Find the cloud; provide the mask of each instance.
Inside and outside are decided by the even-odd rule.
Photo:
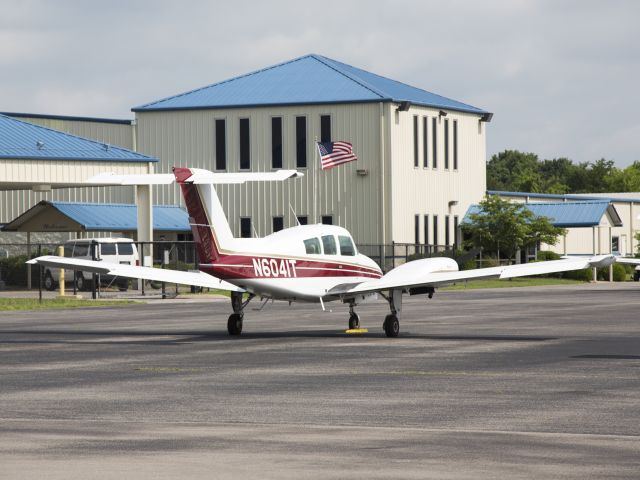
[[[640,74],[637,50],[640,40],[636,22],[640,15],[640,3],[633,1],[495,1],[331,1],[316,4],[287,0],[266,2],[170,1],[141,0],[100,2],[70,1],[1,1],[3,14],[0,19],[1,110],[131,118],[129,108],[309,53],[318,53],[496,112],[488,131],[488,154],[512,147],[537,153],[544,158],[567,156],[579,162],[608,157],[622,166],[640,158],[637,115],[640,105],[636,84]]]

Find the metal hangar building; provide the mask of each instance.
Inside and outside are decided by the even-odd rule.
[[[486,125],[493,115],[482,109],[423,90],[319,55],[311,54],[214,84],[135,107],[137,150],[158,159],[156,172],[167,173],[175,165],[196,167],[225,172],[297,169],[306,173],[304,178],[279,184],[267,183],[217,187],[234,234],[265,236],[280,228],[296,225],[296,215],[301,222],[339,224],[350,230],[358,244],[422,243],[452,246],[456,240],[457,225],[470,205],[479,201],[485,193]],[[350,141],[359,160],[324,171],[319,169],[315,141]],[[174,185],[155,189],[154,204],[178,204],[182,200]]]

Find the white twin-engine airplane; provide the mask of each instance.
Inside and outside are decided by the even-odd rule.
[[[388,337],[398,337],[403,294],[424,294],[431,298],[436,287],[459,281],[493,277],[503,279],[610,265],[615,258],[607,255],[460,271],[456,262],[449,258],[433,258],[410,261],[384,274],[373,260],[358,252],[350,234],[345,228],[329,225],[301,225],[285,229],[262,238],[234,238],[215,190],[214,184],[283,180],[303,175],[295,170],[284,170],[262,173],[213,173],[205,170],[175,167],[172,174],[119,176],[112,174],[102,174],[89,181],[109,184],[167,184],[175,181],[180,185],[188,212],[200,263],[198,273],[167,270],[53,256],[41,256],[28,263],[87,271],[103,274],[215,288],[230,291],[233,313],[229,316],[227,327],[230,335],[238,335],[242,332],[244,307],[254,298],[321,303],[324,310],[324,302],[339,300],[349,305],[349,329],[359,328],[360,320],[355,310],[356,305],[380,294],[389,304],[390,312],[384,320],[383,329]]]

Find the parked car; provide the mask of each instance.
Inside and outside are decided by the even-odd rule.
[[[132,239],[126,238],[93,238],[89,239],[83,239],[69,240],[63,244],[65,257],[93,260],[93,251],[95,247],[95,259],[107,262],[131,265],[138,265],[139,259],[137,248]],[[74,276],[72,270],[65,269],[65,282],[75,281],[77,290],[91,290],[93,277],[91,272],[76,271]],[[44,287],[48,290],[54,290],[59,282],[59,268],[46,268],[44,274]],[[116,278],[115,284],[122,291],[128,290],[129,280],[125,278]],[[114,285],[114,277],[107,275],[99,275],[101,285]]]

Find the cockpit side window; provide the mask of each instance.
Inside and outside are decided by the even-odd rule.
[[[355,256],[355,248],[352,241],[350,237],[346,236],[338,236],[339,240],[340,248],[341,255],[350,256]]]
[[[321,254],[321,250],[320,243],[318,239],[319,238],[312,238],[304,240],[305,250],[307,254]]]
[[[321,237],[325,255],[337,255],[337,247],[334,235],[326,235]]]

